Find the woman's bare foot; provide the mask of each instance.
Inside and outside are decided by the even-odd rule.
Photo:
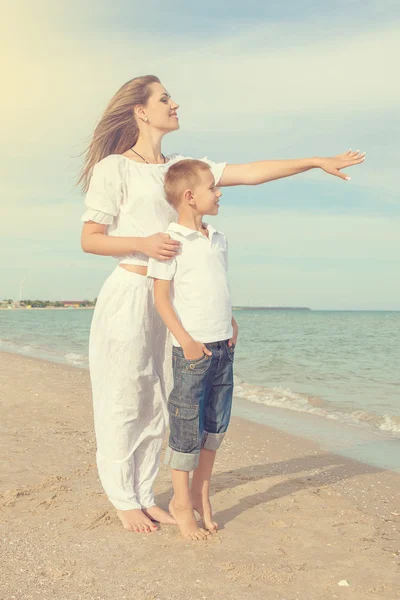
[[[140,509],[123,510],[117,510],[117,514],[123,525],[126,530],[141,533],[150,533],[158,530],[158,526],[153,523]]]
[[[193,508],[189,505],[183,506],[178,505],[173,498],[170,503],[169,508],[170,512],[176,520],[180,529],[182,536],[186,539],[192,541],[203,540],[207,539],[209,532],[199,528],[193,512]]]
[[[175,519],[171,514],[166,511],[155,505],[148,508],[142,508],[142,512],[153,521],[160,522],[158,523],[169,525],[177,525],[177,521]]]
[[[198,513],[202,519],[203,525],[210,533],[216,533],[218,529],[218,524],[213,520],[212,509],[209,498],[208,496],[204,497],[200,494],[192,494],[192,501],[194,510]]]

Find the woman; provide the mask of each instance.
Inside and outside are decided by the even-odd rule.
[[[123,525],[128,530],[147,533],[158,529],[154,522],[173,524],[174,518],[154,504],[153,483],[158,471],[161,448],[167,422],[166,400],[171,387],[169,343],[165,328],[153,306],[152,280],[146,278],[148,257],[167,260],[179,252],[179,244],[162,233],[177,214],[165,199],[163,185],[164,175],[169,166],[184,157],[178,155],[164,156],[160,148],[164,135],[179,128],[177,105],[156,77],[146,76],[129,80],[112,98],[95,130],[87,152],[80,181],[87,192],[83,217],[82,248],[85,252],[115,257],[120,263],[106,281],[99,295],[92,322],[89,347],[89,358],[94,407],[94,417],[97,442],[97,463],[101,482]],[[339,170],[363,162],[364,155],[350,151],[332,158],[263,161],[239,165],[216,164],[204,159],[210,166],[218,186],[253,185],[297,174],[317,167],[335,176],[350,179]]]

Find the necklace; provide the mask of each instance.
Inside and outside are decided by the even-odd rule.
[[[150,163],[141,155],[132,148],[129,149],[138,156],[147,164],[160,164],[158,163]],[[165,165],[166,162],[166,159],[162,152],[161,155],[163,159]]]

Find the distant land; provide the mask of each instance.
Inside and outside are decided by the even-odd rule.
[[[281,310],[290,311],[288,310],[294,311],[292,310],[301,311],[311,311],[312,309],[308,307],[299,307],[277,306],[269,306],[265,307],[265,306],[261,307],[255,306],[235,306],[234,305],[233,310]]]
[[[0,301],[0,309],[63,309],[94,308],[97,299],[93,300],[63,300],[59,301],[39,300],[27,300],[15,301],[11,299]],[[273,306],[234,306],[233,310],[249,310],[251,311],[258,310],[269,311],[267,310],[278,311],[311,311],[312,309],[308,307]]]
[[[43,300],[35,299],[37,300],[27,300],[15,301],[12,299],[8,299],[0,301],[0,309],[61,309],[88,308],[92,308],[95,306],[96,300],[61,300],[57,301]]]

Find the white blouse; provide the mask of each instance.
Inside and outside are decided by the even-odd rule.
[[[149,164],[136,162],[118,154],[108,156],[95,165],[85,200],[86,209],[80,221],[93,221],[100,224],[108,224],[108,235],[116,237],[146,237],[159,232],[165,232],[170,223],[177,221],[177,212],[167,201],[164,190],[164,177],[167,170],[174,163],[189,157],[178,155],[167,156],[168,162],[164,164]],[[140,252],[114,257],[122,264],[147,265],[148,257]],[[209,165],[217,184],[227,163],[215,163],[205,158],[200,159]]]

